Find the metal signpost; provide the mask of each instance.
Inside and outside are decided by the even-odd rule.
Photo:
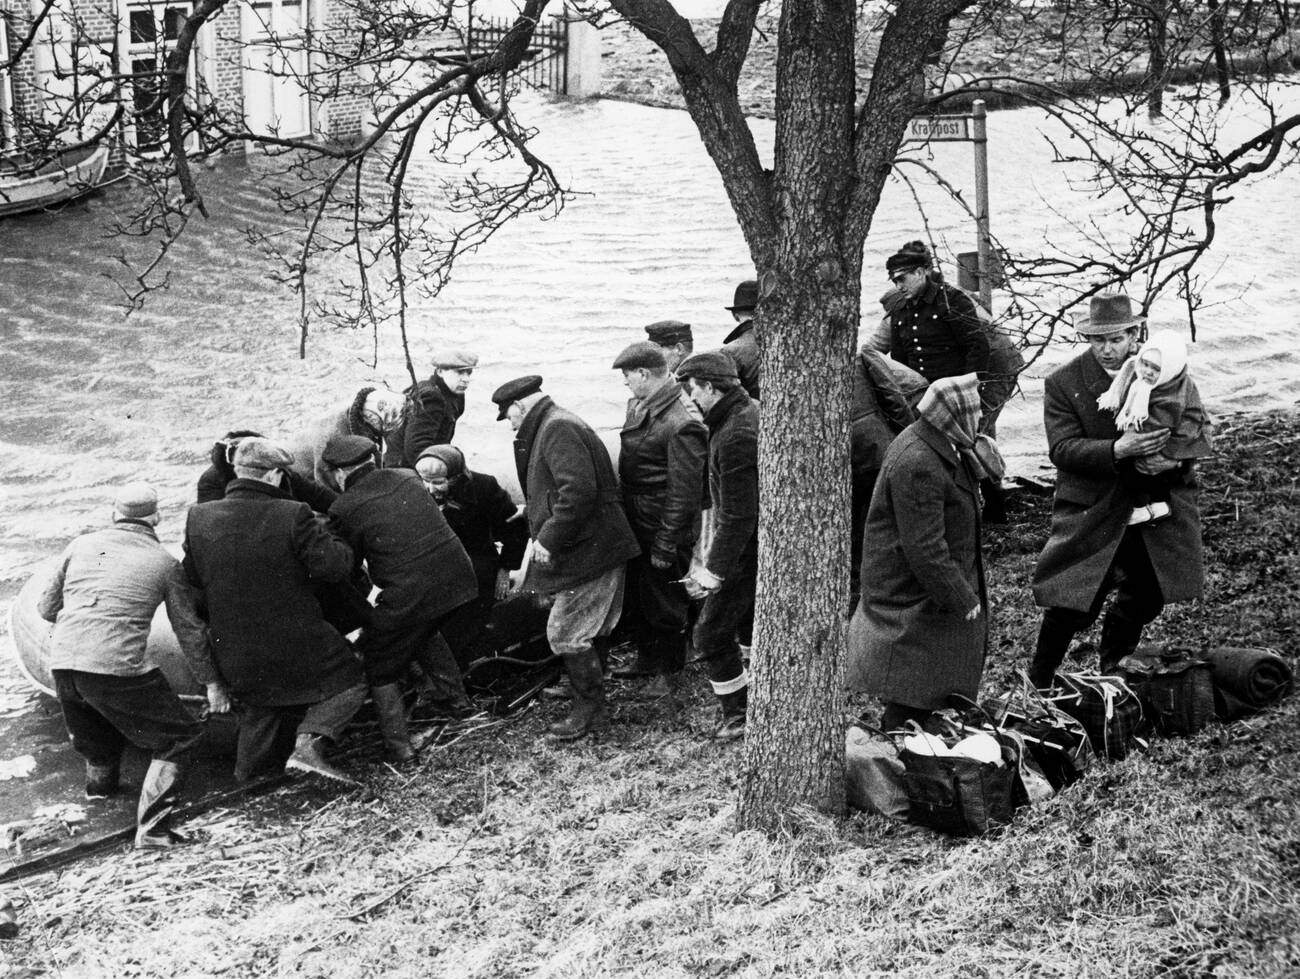
[[[925,142],[948,141],[972,142],[974,146],[975,170],[975,212],[977,236],[977,276],[981,301],[987,310],[992,311],[992,285],[993,273],[989,221],[986,107],[983,100],[973,101],[970,115],[943,115],[915,118],[910,121],[904,140]]]

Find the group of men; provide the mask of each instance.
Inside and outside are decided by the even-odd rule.
[[[630,393],[617,467],[592,427],[545,395],[541,376],[527,375],[498,386],[490,398],[514,430],[514,457],[525,504],[518,510],[493,477],[469,472],[453,440],[477,357],[460,350],[438,355],[433,376],[407,390],[399,407],[364,389],[298,453],[249,431],[219,441],[187,520],[183,564],[157,542],[157,495],[145,484],[130,484],[117,493],[112,526],[72,541],[38,608],[55,625],[51,661],[73,746],[86,758],[89,797],[117,791],[120,750],[130,740],[154,755],[140,798],[137,846],[166,846],[174,836],[167,823],[200,729],[144,653],[151,616],[164,602],[183,652],[215,713],[239,708],[236,775],[243,780],[283,766],[346,781],[327,754],[370,692],[388,758],[398,764],[413,758],[403,686],[417,664],[428,704],[452,717],[468,707],[460,671],[494,601],[514,589],[548,596],[547,640],[566,668],[571,709],[549,729],[557,740],[577,739],[607,722],[604,641],[622,617],[636,651],[621,673],[642,678],[634,697],[673,697],[689,652],[703,665],[721,709],[714,737],[731,741],[744,735],[749,680],[744,648],[750,641],[757,573],[759,383],[756,282],[740,283],[729,308],[737,325],[719,350],[695,354],[688,323],[656,322],[612,361]],[[1035,594],[1046,609],[1034,667],[1036,680],[1056,669],[1072,635],[1096,617],[1109,590],[1121,589],[1103,630],[1104,658],[1130,646],[1164,601],[1199,593],[1199,533],[1194,502],[1152,530],[1111,525],[1115,460],[1158,453],[1158,439],[1112,433],[1079,406],[1136,343],[1136,324],[1095,318],[1082,332],[1092,349],[1047,380],[1047,419],[1052,458],[1061,471],[1051,541],[1040,565]],[[929,255],[907,245],[886,267],[900,294],[889,311],[889,364],[865,351],[854,415],[884,413],[867,478],[891,438],[910,419],[906,370],[920,374],[919,388],[945,371],[986,371],[990,349],[967,298],[931,277]],[[1172,577],[1175,560],[1194,560],[1195,576]]]

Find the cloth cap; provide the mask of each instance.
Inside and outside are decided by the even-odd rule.
[[[249,437],[241,440],[235,450],[231,463],[237,467],[267,471],[286,468],[292,465],[294,461],[293,455],[285,449],[269,439]]]
[[[375,443],[368,438],[358,435],[334,435],[329,440],[321,455],[322,462],[333,468],[342,468],[357,465],[367,461],[373,461],[376,448]]]
[[[963,375],[940,378],[931,383],[917,406],[917,413],[928,421],[960,449],[971,450],[975,444],[981,409],[978,378],[975,372]]]
[[[428,447],[419,454],[416,461],[418,469],[418,462],[427,458],[437,459],[445,466],[448,480],[454,480],[463,474],[466,468],[464,455],[460,449],[450,444],[441,444]]]
[[[922,241],[913,241],[906,244],[897,252],[887,258],[886,263],[886,270],[891,276],[894,272],[921,268],[929,268],[933,262],[929,250]]]
[[[143,482],[133,482],[124,485],[118,489],[114,499],[114,509],[122,518],[141,519],[152,515],[157,512],[158,497],[156,491],[150,484]]]
[[[1076,318],[1075,328],[1078,333],[1084,336],[1101,336],[1122,331],[1146,322],[1146,316],[1134,315],[1130,298],[1126,294],[1116,293],[1101,293],[1091,297],[1088,315]]]
[[[693,343],[693,337],[690,324],[674,320],[663,320],[648,325],[644,328],[650,341],[661,346],[669,346],[681,342]]]
[[[504,383],[494,391],[491,397],[492,402],[498,406],[499,410],[497,421],[504,420],[507,416],[507,410],[511,404],[541,390],[543,378],[537,375],[527,375]]]
[[[476,367],[479,359],[476,354],[462,349],[449,348],[436,351],[433,359],[434,369],[472,369]]]
[[[757,306],[759,296],[758,291],[758,285],[756,280],[746,280],[738,284],[734,293],[733,304],[726,308],[733,312],[740,312],[752,310]]]
[[[661,348],[657,344],[647,341],[641,341],[632,344],[625,348],[615,359],[612,365],[613,369],[629,370],[642,368],[654,371],[663,371],[667,365],[667,360]]]
[[[720,351],[709,351],[688,357],[677,369],[677,377],[683,381],[692,378],[699,380],[712,382],[725,381],[740,382],[735,361],[727,354]]]

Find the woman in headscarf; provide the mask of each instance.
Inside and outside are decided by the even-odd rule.
[[[443,632],[462,670],[487,651],[483,648],[484,632],[494,604],[509,594],[509,572],[519,568],[528,539],[528,528],[512,498],[493,476],[468,470],[462,451],[449,443],[427,447],[416,460],[416,470],[466,551],[474,568],[478,590],[477,599],[460,608]]]
[[[991,440],[977,432],[980,415],[979,383],[974,373],[934,380],[918,405],[918,419],[895,438],[886,453],[868,511],[861,569],[861,600],[849,626],[848,687],[877,696],[886,704],[881,724],[888,731],[909,720],[924,721],[932,711],[949,705],[950,697],[976,698],[987,648],[987,595],[980,546],[979,479],[1000,476],[1001,461]]]

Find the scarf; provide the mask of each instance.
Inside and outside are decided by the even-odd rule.
[[[975,372],[963,375],[941,378],[930,384],[917,407],[917,413],[924,418],[953,444],[963,459],[973,467],[978,478],[1000,480],[1005,471],[1005,465],[995,441],[991,438],[978,432],[981,409],[978,378]]]
[[[1179,379],[1187,367],[1187,350],[1185,342],[1179,337],[1167,331],[1156,331],[1150,334],[1140,351],[1127,359],[1107,390],[1098,399],[1099,409],[1116,413],[1116,428],[1122,431],[1126,429],[1139,430],[1150,414],[1150,399],[1154,390]],[[1144,351],[1159,351],[1161,358],[1160,372],[1153,384],[1144,380],[1137,372],[1137,362]]]

